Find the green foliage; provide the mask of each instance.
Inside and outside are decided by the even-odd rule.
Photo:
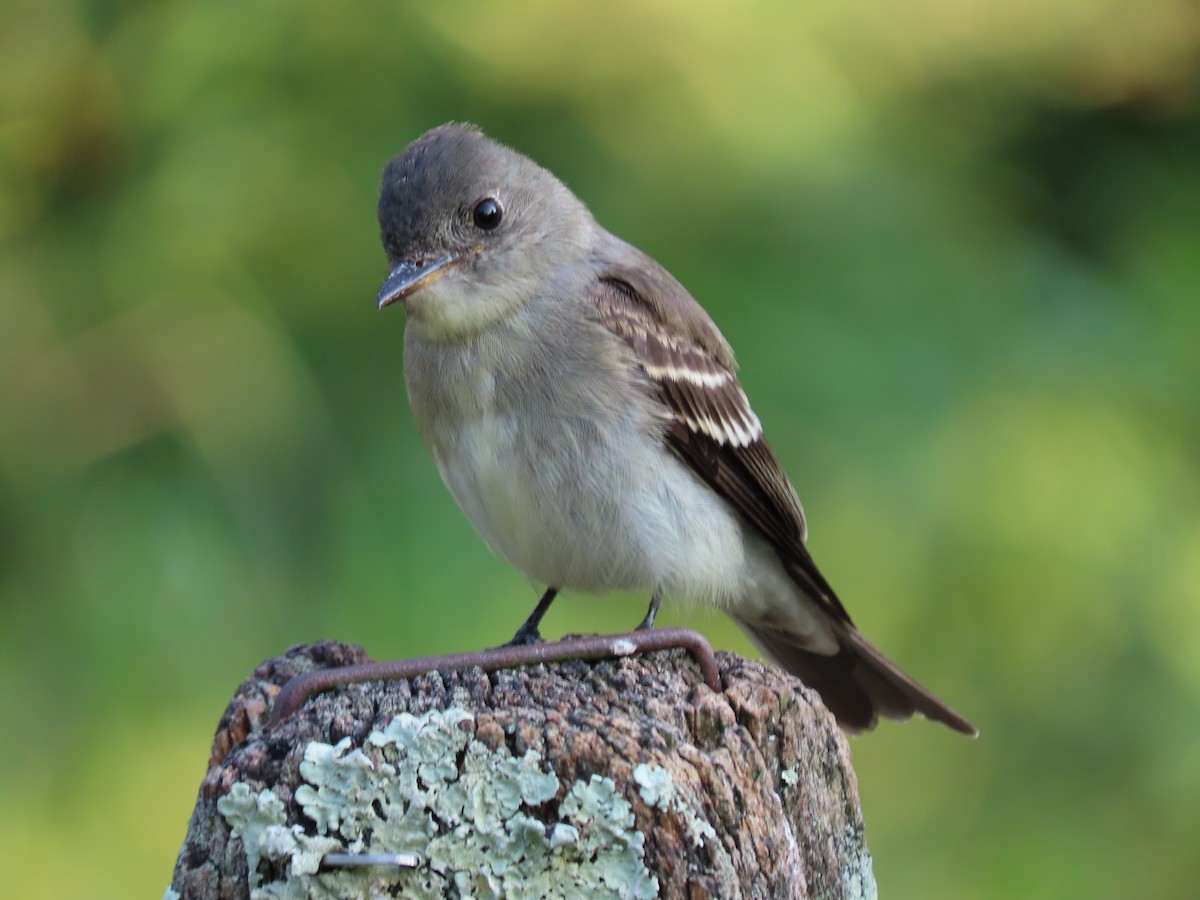
[[[0,855],[13,896],[123,898],[161,892],[195,795],[213,726],[234,685],[260,660],[295,642],[330,636],[363,642],[378,657],[467,649],[505,640],[535,599],[517,574],[489,556],[443,488],[407,414],[401,371],[402,312],[372,306],[385,266],[373,214],[378,174],[385,160],[428,126],[469,119],[558,172],[610,229],[661,259],[710,310],[739,353],[744,383],[810,514],[814,555],[867,635],[982,728],[976,743],[921,725],[883,728],[853,745],[877,879],[892,897],[1179,897],[1195,892],[1200,828],[1200,475],[1200,324],[1198,39],[1190,0],[1069,3],[632,3],[252,3],[11,2],[0,8],[0,715]],[[565,594],[547,620],[547,633],[625,628],[640,619],[644,597],[593,601]],[[718,614],[690,617],[720,646],[753,651]]]

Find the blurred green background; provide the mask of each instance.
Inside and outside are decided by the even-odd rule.
[[[424,3],[7,1],[0,13],[0,717],[0,860],[9,897],[157,897],[169,880],[218,718],[234,688],[258,662],[295,643],[330,637],[362,643],[378,658],[483,647],[507,639],[534,599],[518,574],[488,554],[442,486],[413,426],[402,387],[402,311],[375,312],[373,300],[386,269],[373,212],[382,164],[423,130],[448,120],[470,120],[554,170],[612,230],[656,256],[706,305],[740,354],[744,382],[810,514],[813,552],[867,635],[981,727],[975,743],[924,723],[888,725],[852,744],[877,877],[886,898],[1195,897],[1200,864],[1200,14],[1190,0],[811,2]],[[626,629],[642,615],[644,599],[565,596],[547,619],[546,632]],[[720,616],[676,613],[726,648],[752,649]]]

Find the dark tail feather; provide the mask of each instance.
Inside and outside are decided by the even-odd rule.
[[[837,634],[841,650],[836,655],[826,656],[806,650],[788,632],[735,617],[735,621],[771,659],[818,692],[843,729],[858,732],[873,728],[881,716],[904,721],[918,712],[963,734],[976,736],[978,732],[970,723],[916,682],[871,644],[852,626],[838,623]]]

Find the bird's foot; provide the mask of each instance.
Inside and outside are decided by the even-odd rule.
[[[543,643],[544,639],[541,635],[539,629],[535,626],[529,627],[527,623],[519,628],[511,640],[500,646],[505,647],[513,647],[526,646]]]

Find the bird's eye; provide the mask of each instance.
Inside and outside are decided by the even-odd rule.
[[[482,230],[488,231],[493,230],[500,225],[503,215],[503,211],[498,201],[489,197],[478,202],[473,211],[473,220],[475,225]]]

